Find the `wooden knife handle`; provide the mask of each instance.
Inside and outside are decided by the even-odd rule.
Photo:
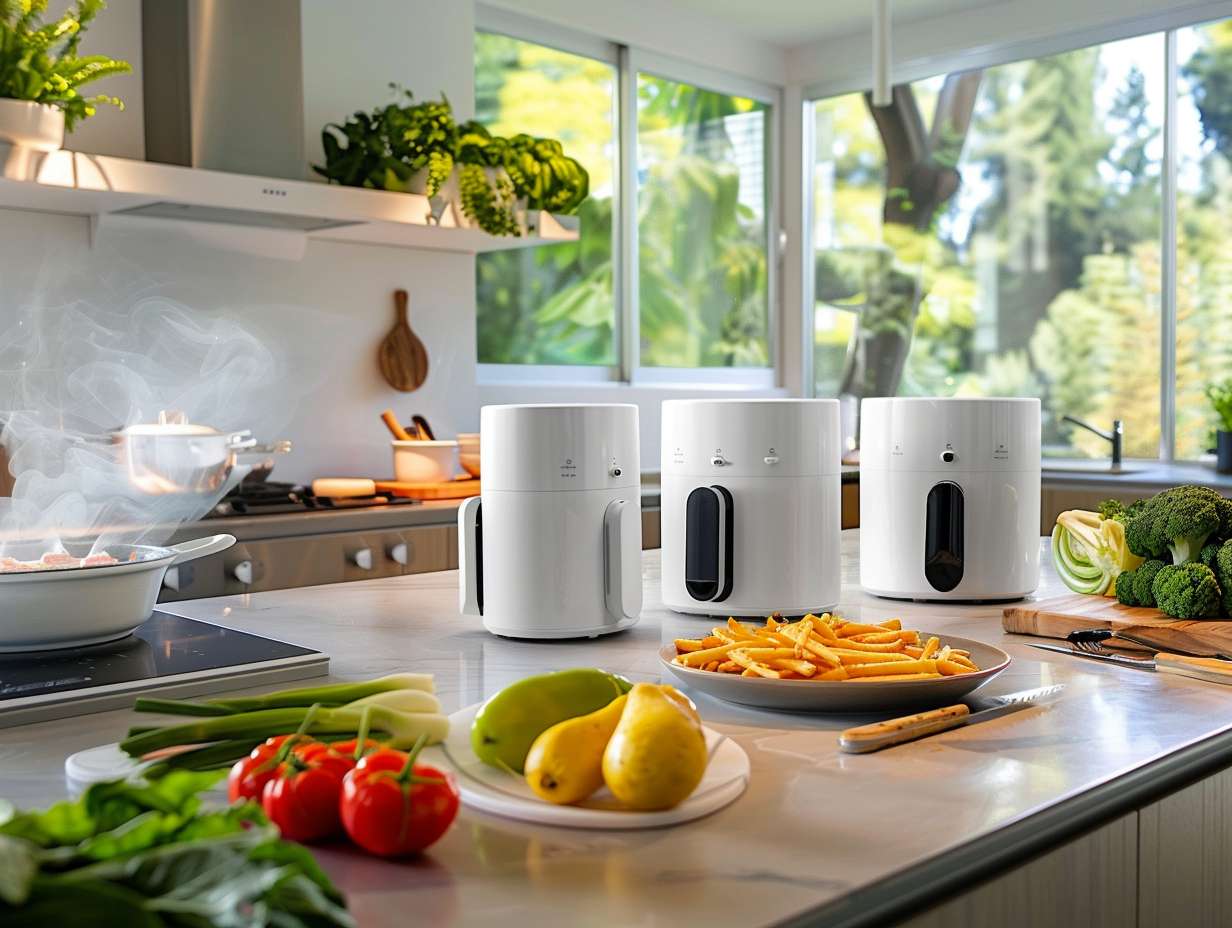
[[[1163,652],[1156,654],[1155,662],[1158,671],[1174,673],[1223,684],[1232,684],[1232,662],[1214,658],[1202,658]]]
[[[846,753],[865,753],[914,740],[959,726],[969,714],[969,708],[964,704],[947,707],[867,725],[847,729],[840,734],[839,747]]]

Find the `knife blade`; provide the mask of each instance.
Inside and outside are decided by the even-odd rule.
[[[1060,695],[1065,688],[1065,684],[1056,684],[994,697],[994,707],[971,713],[965,703],[844,730],[840,735],[839,746],[844,753],[867,753],[915,740],[945,731],[988,721],[1048,702]]]

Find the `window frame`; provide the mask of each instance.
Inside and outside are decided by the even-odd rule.
[[[1178,83],[1177,34],[1179,30],[1232,18],[1232,4],[1224,2],[1200,8],[1146,15],[1112,24],[1043,37],[989,45],[952,54],[927,55],[895,65],[892,83],[906,83],[977,68],[984,69],[1149,35],[1162,35],[1164,109],[1162,130],[1163,148],[1160,173],[1161,220],[1160,225],[1160,442],[1157,461],[1162,464],[1177,463],[1176,450],[1177,222],[1177,101]],[[802,171],[804,188],[800,249],[802,306],[802,396],[816,396],[815,375],[814,184],[816,145],[813,103],[839,95],[872,90],[868,76],[849,74],[806,85],[801,96],[800,114],[804,144]],[[1199,459],[1179,459],[1183,463]]]
[[[506,10],[476,3],[474,32],[493,33],[610,63],[616,69],[616,139],[612,249],[616,365],[557,365],[477,363],[477,378],[480,386],[549,384],[627,388],[723,387],[743,392],[782,392],[780,278],[782,259],[780,224],[782,87],[631,46],[621,44]],[[640,359],[640,324],[638,300],[637,159],[637,78],[641,73],[699,86],[711,91],[753,99],[769,107],[765,140],[765,227],[768,366],[761,368],[717,367],[685,368],[644,367]]]

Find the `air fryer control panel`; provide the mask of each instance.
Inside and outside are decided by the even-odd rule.
[[[983,400],[892,400],[865,400],[862,407],[861,436],[861,466],[900,470],[974,471],[995,470],[1025,470],[1039,467],[1040,439],[1038,424],[1038,405],[1033,401]]]
[[[712,477],[716,480],[757,476],[777,477],[837,474],[841,463],[837,402],[830,400],[798,401],[764,400],[734,401],[693,400],[664,402],[662,426],[662,473]]]

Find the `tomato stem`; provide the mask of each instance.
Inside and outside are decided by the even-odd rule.
[[[306,733],[313,722],[317,713],[321,706],[317,703],[309,707],[297,731],[285,740],[272,760],[272,768],[276,769],[290,760],[291,765],[297,769],[303,769],[303,765],[296,763],[297,758],[291,753],[295,745],[306,739]]]
[[[402,769],[397,776],[400,783],[405,783],[409,781],[413,778],[413,771],[414,765],[419,755],[427,743],[427,734],[421,734],[412,748]]]
[[[353,760],[357,763],[366,754],[366,742],[368,738],[370,724],[371,706],[367,705],[363,710],[357,734],[358,735],[355,749],[353,753]]]

